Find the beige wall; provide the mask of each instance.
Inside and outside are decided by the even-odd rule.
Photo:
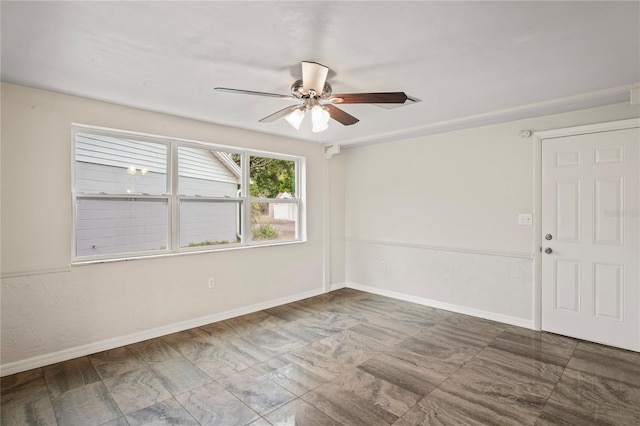
[[[275,137],[9,84],[2,84],[2,289],[2,365],[34,365],[103,348],[189,326],[204,321],[285,300],[320,292],[323,286],[322,184],[323,150],[321,145]],[[308,243],[266,247],[70,267],[72,218],[71,187],[71,122],[251,148],[306,157]],[[206,285],[209,276],[216,278],[216,288],[212,290]]]

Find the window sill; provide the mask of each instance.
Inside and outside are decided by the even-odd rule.
[[[291,245],[302,244],[307,242],[306,238],[305,240],[292,240],[279,242],[258,244],[241,245],[230,247],[222,247],[211,249],[204,249],[167,253],[132,256],[117,258],[107,258],[85,259],[76,260],[71,262],[72,267],[98,264],[122,262],[146,259],[152,259],[174,257],[201,254],[242,250],[266,247],[271,247]]]

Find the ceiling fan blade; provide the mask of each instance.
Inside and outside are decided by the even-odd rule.
[[[329,68],[320,64],[313,62],[302,61],[302,71],[303,91],[306,95],[309,90],[314,90],[319,97],[322,94],[328,73]]]
[[[403,104],[408,98],[404,92],[383,92],[381,93],[364,93],[342,94],[336,94],[332,95],[329,101],[335,104],[372,103],[376,104],[385,103],[394,103]]]
[[[291,95],[286,95],[263,92],[253,91],[238,89],[218,87],[214,88],[215,91],[241,94],[253,95],[285,99],[296,99]]]
[[[358,119],[339,108],[330,104],[326,104],[322,106],[327,108],[331,117],[335,120],[346,126],[355,124],[360,120]]]
[[[285,116],[292,112],[296,109],[300,108],[300,105],[292,105],[294,106],[289,106],[278,111],[266,117],[262,118],[259,122],[272,122]]]

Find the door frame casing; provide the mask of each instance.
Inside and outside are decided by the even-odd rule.
[[[600,133],[609,131],[640,128],[640,118],[623,120],[571,127],[535,132],[533,136],[534,180],[534,198],[533,247],[533,322],[533,328],[541,331],[542,315],[542,257],[541,253],[542,241],[542,144],[544,140],[584,134]],[[640,304],[640,299],[636,302]]]

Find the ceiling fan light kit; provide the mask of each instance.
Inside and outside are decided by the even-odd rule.
[[[297,108],[292,111],[292,112],[285,116],[286,121],[293,127],[298,131],[303,120],[305,115],[304,110],[301,106],[301,108]]]
[[[332,87],[326,80],[329,70],[326,66],[314,62],[302,61],[302,79],[294,82],[291,87],[291,95],[286,95],[229,88],[217,87],[213,90],[230,93],[244,94],[303,101],[302,105],[295,105],[286,107],[258,121],[263,122],[271,122],[283,117],[294,129],[299,130],[304,119],[306,110],[310,110],[313,132],[321,132],[327,129],[329,120],[334,119],[347,127],[360,121],[333,104],[354,104],[358,103],[381,104],[403,104],[410,98],[403,92],[360,93],[332,95]]]

